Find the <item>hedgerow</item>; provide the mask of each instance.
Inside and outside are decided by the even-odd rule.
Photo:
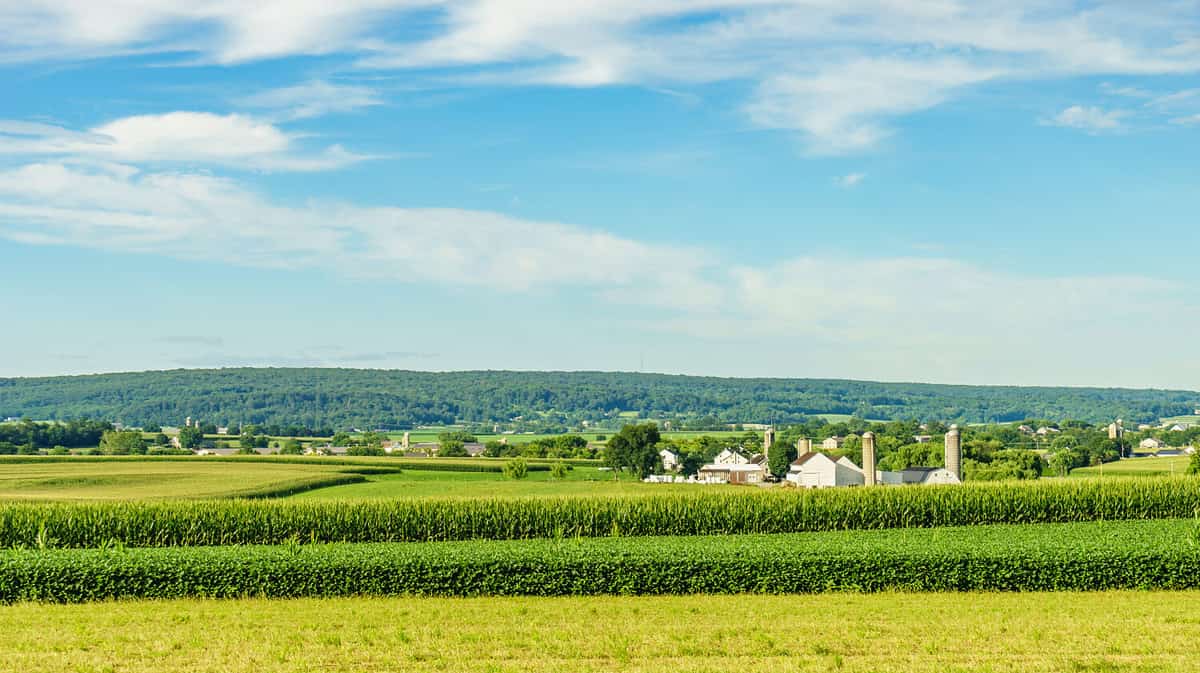
[[[1045,591],[1123,589],[1200,589],[1200,550],[1195,546],[1196,524],[1187,520],[981,527],[906,531],[866,531],[764,536],[569,539],[493,542],[304,545],[296,543],[270,547],[220,547],[128,549],[117,546],[90,550],[20,550],[0,552],[0,600],[87,601],[119,598],[348,596],[353,595],[441,595],[445,596],[736,593],[804,593],[830,591]]]
[[[803,491],[786,490],[702,491],[635,497],[355,501],[251,501],[241,500],[46,504],[0,503],[0,547],[31,545],[40,530],[47,530],[65,547],[93,547],[113,541],[136,547],[275,544],[294,538],[309,542],[387,542],[622,536],[767,534],[858,529],[908,528],[991,524],[1056,523],[1107,520],[1191,517],[1200,505],[1200,480],[1185,478],[1136,478],[930,487],[889,487]]]

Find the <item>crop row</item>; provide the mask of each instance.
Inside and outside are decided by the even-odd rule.
[[[769,534],[817,531],[1176,518],[1194,516],[1200,503],[1200,480],[1186,478],[1126,479],[966,485],[951,487],[901,487],[815,490],[674,491],[669,494],[631,497],[360,501],[237,500],[55,504],[0,504],[0,547],[31,546],[39,536],[51,536],[60,547],[95,547],[116,542],[135,547],[277,544],[293,538],[308,542],[395,542],[572,537]]]
[[[0,600],[88,601],[118,598],[347,596],[352,595],[540,595],[754,593],[806,593],[828,591],[1045,591],[1119,589],[1200,589],[1200,550],[1195,546],[1196,524],[1187,520],[1171,520],[890,531],[864,531],[766,536],[577,539],[435,543],[303,545],[137,549],[114,547],[92,550],[20,550],[0,552]]]

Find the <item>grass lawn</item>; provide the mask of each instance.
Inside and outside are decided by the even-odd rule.
[[[5,669],[27,673],[71,671],[138,673],[277,673],[298,671],[413,672],[707,671],[716,672],[834,671],[892,673],[1068,671],[1169,673],[1195,670],[1194,635],[1200,620],[1195,611],[1200,592],[1101,592],[1038,594],[923,594],[539,598],[235,600],[126,601],[97,605],[0,605],[0,619],[6,626],[0,652]]]
[[[437,497],[460,498],[493,497],[533,497],[654,495],[681,491],[745,490],[749,487],[684,484],[646,484],[627,476],[615,481],[611,472],[603,472],[593,467],[575,467],[564,480],[555,479],[547,472],[531,472],[524,480],[513,480],[496,473],[440,472],[408,470],[400,474],[370,475],[364,483],[328,487],[300,493],[291,497],[301,499],[360,499]]]
[[[1108,477],[1144,476],[1149,477],[1175,474],[1176,475],[1185,475],[1191,456],[1183,456],[1155,457],[1140,457],[1128,459],[1093,467],[1079,468],[1071,471],[1069,476],[1074,478],[1103,476]]]
[[[206,462],[204,458],[182,461],[146,461],[126,460],[75,462],[69,460],[43,463],[0,463],[0,500],[55,501],[133,500],[228,497],[242,491],[324,479],[352,469],[345,466],[327,465],[268,464],[249,462]]]

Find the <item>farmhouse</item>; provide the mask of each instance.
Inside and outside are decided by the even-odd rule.
[[[1160,449],[1166,447],[1166,443],[1153,437],[1150,437],[1142,440],[1139,444],[1139,447],[1145,449]]]
[[[735,464],[714,464],[702,466],[698,473],[699,480],[703,483],[756,484],[764,481],[767,473],[764,465],[751,463]]]
[[[832,436],[822,441],[822,449],[833,450],[841,448],[845,442],[845,438],[838,436]]]
[[[733,448],[727,448],[723,450],[714,458],[713,463],[719,465],[730,465],[747,464],[751,463],[750,459],[740,452]]]
[[[668,449],[662,449],[659,454],[664,470],[669,471],[676,471],[679,466],[680,458],[678,454]]]
[[[933,440],[931,435],[914,435],[913,438],[915,443],[921,443],[919,444],[929,443]]]
[[[843,457],[836,460],[822,452],[811,452],[798,457],[790,466],[786,479],[798,486],[806,488],[816,488],[863,485],[865,481],[863,471],[848,458]]]

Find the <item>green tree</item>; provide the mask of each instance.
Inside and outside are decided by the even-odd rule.
[[[657,446],[661,439],[657,424],[651,423],[626,425],[608,441],[605,453],[605,460],[607,464],[617,470],[627,469],[642,479],[662,466]]]
[[[338,432],[331,437],[331,446],[342,447],[349,446],[351,443],[351,434],[344,432]]]
[[[780,442],[775,442],[770,448],[768,452],[768,471],[776,477],[783,478],[789,470],[791,462],[796,458],[797,453],[794,446]]]
[[[103,433],[99,446],[106,454],[113,455],[144,454],[146,450],[146,444],[140,431],[109,431]]]
[[[522,459],[518,458],[506,462],[502,469],[504,477],[516,480],[524,479],[528,474],[528,464]]]
[[[567,478],[568,468],[566,464],[561,462],[556,462],[551,467],[550,473],[551,477],[559,480]]]
[[[303,455],[303,448],[299,440],[293,438],[285,440],[280,448],[279,453],[282,455]]]
[[[469,455],[462,441],[455,439],[448,439],[442,441],[437,452],[437,457],[468,457]]]
[[[194,449],[198,447],[203,439],[203,433],[201,433],[199,428],[193,427],[185,427],[180,429],[178,437],[181,448],[188,449]]]

